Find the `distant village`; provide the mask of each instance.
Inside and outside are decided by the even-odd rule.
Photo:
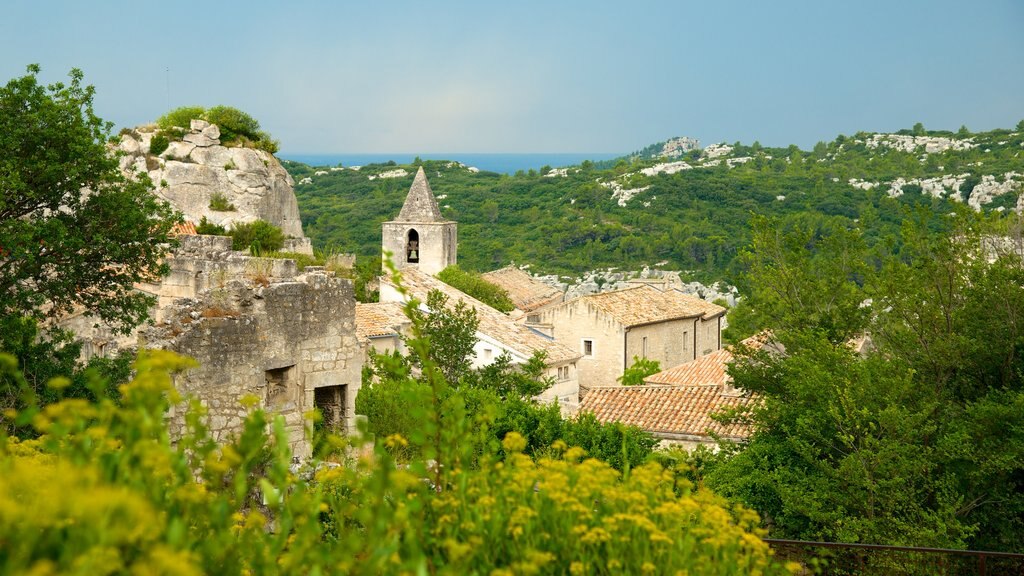
[[[258,257],[232,250],[230,238],[197,234],[195,223],[201,219],[264,219],[291,230],[290,250],[311,252],[309,240],[303,236],[289,176],[272,155],[258,150],[221,147],[216,127],[196,120],[189,136],[147,166],[146,155],[152,135],[144,130],[122,137],[123,168],[148,171],[152,180],[163,183],[156,193],[185,214],[187,222],[176,230],[180,246],[168,260],[172,272],[158,283],[136,287],[158,298],[153,323],[126,336],[116,334],[94,318],[74,314],[61,322],[85,341],[84,356],[103,356],[133,346],[169,349],[198,359],[200,367],[177,376],[176,388],[199,399],[206,407],[214,436],[225,439],[238,431],[246,413],[238,401],[247,394],[259,399],[259,406],[283,415],[294,454],[302,459],[311,453],[302,415],[318,408],[329,425],[342,431],[356,429],[355,400],[369,352],[402,352],[410,324],[402,309],[407,299],[416,298],[425,313],[428,292],[441,291],[450,307],[462,302],[474,309],[479,322],[472,360],[473,368],[486,366],[505,354],[517,365],[542,352],[546,367],[544,377],[553,384],[535,398],[540,402],[557,403],[566,418],[585,410],[604,422],[619,422],[640,427],[665,444],[714,446],[719,439],[743,440],[748,432],[742,424],[720,424],[710,417],[722,408],[742,406],[757,399],[731,386],[725,368],[733,355],[721,342],[726,308],[685,292],[677,275],[644,274],[616,282],[608,292],[567,291],[512,265],[482,275],[508,293],[516,308],[505,314],[434,277],[438,272],[458,262],[457,223],[443,217],[422,167],[417,172],[400,213],[382,226],[382,249],[401,273],[401,289],[387,275],[381,277],[379,303],[356,303],[351,282],[318,265],[299,268],[293,260]],[[655,361],[663,369],[636,386],[623,386],[619,379],[636,359]],[[225,213],[207,209],[211,190],[229,190],[229,197],[252,208]],[[172,428],[183,426],[182,416],[170,413]],[[218,168],[230,162],[232,170]]]

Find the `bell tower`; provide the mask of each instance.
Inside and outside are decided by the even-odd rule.
[[[400,268],[412,266],[432,275],[457,262],[457,222],[444,220],[422,167],[419,167],[404,204],[396,220],[384,222],[382,228],[382,250],[391,253],[391,257],[396,266]]]

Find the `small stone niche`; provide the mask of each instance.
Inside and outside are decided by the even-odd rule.
[[[345,410],[347,397],[347,385],[335,385],[316,388],[314,392],[314,405],[320,412],[323,417],[324,427],[331,430],[341,431],[347,426]]]
[[[266,386],[266,406],[276,408],[281,408],[297,404],[298,392],[298,385],[296,374],[295,365],[265,370]]]

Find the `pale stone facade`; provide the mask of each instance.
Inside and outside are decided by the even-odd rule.
[[[436,274],[445,268],[457,262],[457,223],[443,219],[422,167],[418,171],[399,216],[394,221],[384,222],[382,233],[382,245],[385,259],[390,252],[391,261],[399,268],[412,267],[417,268],[429,274]]]
[[[536,311],[537,323],[531,326],[547,333],[557,341],[575,350],[582,355],[578,363],[581,396],[593,387],[618,385],[617,380],[633,362],[635,357],[657,360],[662,366],[674,366],[721,349],[720,331],[724,308],[675,291],[660,292],[648,285],[623,291],[587,296]]]

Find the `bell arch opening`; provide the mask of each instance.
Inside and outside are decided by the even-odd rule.
[[[406,263],[419,263],[420,252],[418,232],[414,229],[410,229],[407,235],[406,256]]]

